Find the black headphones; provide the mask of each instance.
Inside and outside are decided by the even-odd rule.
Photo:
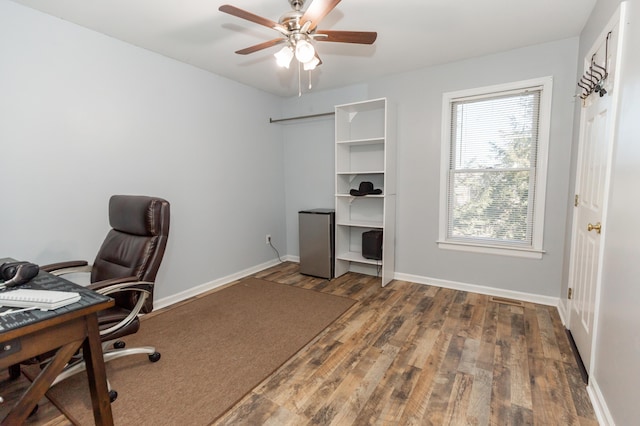
[[[4,281],[4,283],[0,283],[0,288],[11,287],[27,283],[36,276],[39,274],[39,266],[29,262],[9,262],[0,265],[0,276]]]

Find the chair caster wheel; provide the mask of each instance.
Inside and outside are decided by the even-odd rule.
[[[110,403],[112,403],[117,399],[118,395],[117,391],[113,390],[111,390],[110,389],[109,394]]]
[[[114,342],[113,347],[116,349],[123,349],[126,345],[126,343],[118,340],[119,341]]]
[[[156,362],[160,360],[161,356],[162,355],[158,352],[153,352],[155,353],[151,354],[148,356],[150,361],[152,362]]]

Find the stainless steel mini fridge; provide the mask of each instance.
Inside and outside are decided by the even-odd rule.
[[[308,275],[330,279],[334,277],[335,225],[335,209],[313,209],[299,212],[299,242],[300,264],[300,273]]]

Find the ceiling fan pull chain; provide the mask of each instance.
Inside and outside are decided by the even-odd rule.
[[[298,64],[298,97],[301,97],[302,93],[301,88],[301,65],[299,61]]]
[[[312,88],[312,70],[309,70],[308,85],[308,89],[311,90]]]

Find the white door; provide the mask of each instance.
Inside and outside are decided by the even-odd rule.
[[[600,283],[601,245],[605,230],[603,224],[605,220],[613,141],[615,137],[613,133],[617,93],[614,87],[615,77],[615,62],[619,27],[616,23],[609,36],[608,47],[606,42],[607,32],[598,41],[587,57],[586,64],[590,64],[591,59],[603,67],[606,54],[609,74],[605,86],[607,93],[603,96],[593,92],[585,101],[582,108],[581,115],[578,166],[576,181],[576,206],[574,214],[571,260],[571,270],[569,286],[572,292],[569,316],[569,327],[586,369],[590,371],[596,319],[598,292]]]

